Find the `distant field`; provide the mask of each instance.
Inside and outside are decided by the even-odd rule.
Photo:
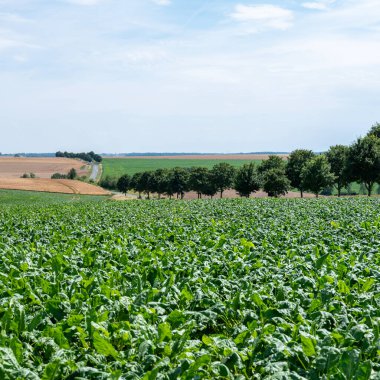
[[[9,205],[21,205],[23,206],[32,204],[45,205],[60,203],[91,202],[97,202],[104,201],[108,197],[100,196],[81,195],[67,194],[63,194],[40,192],[31,191],[9,190],[0,190],[0,206]]]
[[[227,162],[236,167],[242,166],[244,164],[252,161],[258,164],[267,157],[255,155],[240,156],[238,155],[218,156],[190,156],[162,157],[116,158],[107,158],[103,159],[103,178],[107,176],[114,177],[119,177],[125,174],[133,175],[138,172],[154,170],[162,168],[170,169],[171,168],[178,167],[187,168],[185,167],[199,166],[208,168],[212,168],[216,164],[222,162]],[[243,158],[236,158],[238,157],[245,157]]]
[[[37,178],[32,179],[28,178],[0,178],[0,189],[15,190],[37,191],[55,193],[75,194],[88,195],[108,195],[109,192],[100,187],[96,186],[80,181],[63,179],[61,180]]]
[[[52,174],[57,173],[66,174],[72,168],[76,169],[79,176],[88,175],[89,168],[84,162],[75,159],[50,157],[48,158],[36,158],[14,157],[0,157],[0,178],[18,178],[25,173],[33,173],[40,178],[50,178]]]

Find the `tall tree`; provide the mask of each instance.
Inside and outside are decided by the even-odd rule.
[[[378,138],[380,138],[380,123],[375,123],[370,130],[367,135],[367,136],[371,136],[372,135]]]
[[[290,183],[289,179],[285,176],[285,170],[277,168],[272,168],[268,170],[263,174],[263,190],[267,193],[269,197],[278,197],[282,195],[286,195],[290,188]]]
[[[291,152],[286,165],[286,174],[289,180],[290,180],[290,184],[293,188],[297,188],[300,192],[301,198],[303,198],[304,189],[303,189],[301,176],[302,170],[307,162],[316,155],[310,150],[298,149]]]
[[[117,186],[118,190],[126,195],[128,190],[130,186],[131,180],[130,176],[127,174],[126,174],[122,176],[118,179]]]
[[[214,185],[218,190],[220,194],[220,198],[223,198],[223,193],[226,189],[231,188],[234,182],[235,168],[231,165],[227,163],[223,162],[221,163],[215,164],[211,170],[211,179]]]
[[[141,193],[145,191],[145,185],[143,181],[141,181],[142,173],[143,172],[138,172],[133,175],[131,179],[130,188],[138,192],[138,198],[141,199]]]
[[[189,189],[189,170],[183,168],[177,167],[173,169],[172,169],[169,174],[169,183],[170,191],[177,194],[177,198],[181,197],[182,200],[184,196],[184,195]]]
[[[347,161],[349,149],[347,146],[341,145],[334,145],[336,146],[331,146],[326,154],[327,159],[331,167],[331,171],[335,177],[335,185],[337,189],[339,198],[341,195],[341,190],[349,184],[349,179],[347,173]]]
[[[308,161],[303,169],[301,174],[302,180],[302,184],[303,188],[312,192],[318,197],[320,192],[327,187],[334,185],[335,178],[331,171],[331,167],[327,159],[324,155],[320,155],[315,157]]]
[[[161,198],[161,195],[167,192],[168,186],[168,170],[166,169],[158,169],[154,171],[152,180],[153,184],[154,190],[158,195],[159,198]]]
[[[259,190],[261,186],[261,179],[253,162],[248,164],[244,164],[241,168],[238,169],[235,177],[234,188],[240,196],[249,198],[250,194]]]
[[[258,168],[258,172],[261,174],[266,174],[264,173],[272,169],[276,169],[283,170],[285,173],[286,162],[280,156],[276,155],[270,155],[267,160],[262,161]]]
[[[358,139],[355,143],[350,146],[348,153],[347,165],[348,173],[351,179],[360,183],[363,183],[367,191],[368,196],[371,196],[375,183],[380,181],[380,139],[373,134]]]
[[[281,195],[285,195],[289,190],[290,186],[290,182],[286,175],[286,164],[284,160],[280,157],[276,155],[270,155],[268,159],[264,161],[259,165],[258,170],[259,174],[261,174],[263,182],[263,188],[265,192],[267,192],[270,197],[278,197]]]
[[[75,168],[72,168],[68,173],[67,178],[73,180],[77,178],[77,172]]]
[[[209,171],[207,168],[201,167],[193,167],[190,169],[189,184],[189,189],[194,191],[197,192],[198,198],[198,199],[202,198],[202,193],[205,188],[206,187],[209,180]]]

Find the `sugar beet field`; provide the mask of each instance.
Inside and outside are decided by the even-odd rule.
[[[380,379],[380,200],[362,199],[282,200],[152,201],[110,202],[0,207],[0,379],[6,379],[356,379]]]

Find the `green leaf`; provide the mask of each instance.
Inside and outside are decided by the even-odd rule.
[[[309,357],[317,355],[316,354],[316,349],[315,351],[316,344],[316,340],[309,336],[307,336],[303,334],[301,334],[301,339],[302,349],[305,355]]]
[[[171,340],[172,336],[171,328],[169,323],[161,323],[160,325],[159,323],[158,330],[159,342],[162,342],[166,340],[169,341]]]
[[[115,360],[118,356],[118,353],[109,341],[101,335],[99,331],[94,331],[93,336],[93,343],[95,348],[98,353],[103,355],[106,356],[111,356],[115,358]]]

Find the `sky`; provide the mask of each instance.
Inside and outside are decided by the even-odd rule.
[[[335,144],[349,144],[380,120],[380,0],[151,0],[0,0],[0,152],[53,152],[57,150],[109,152],[226,152],[290,151],[299,147],[322,151]]]

